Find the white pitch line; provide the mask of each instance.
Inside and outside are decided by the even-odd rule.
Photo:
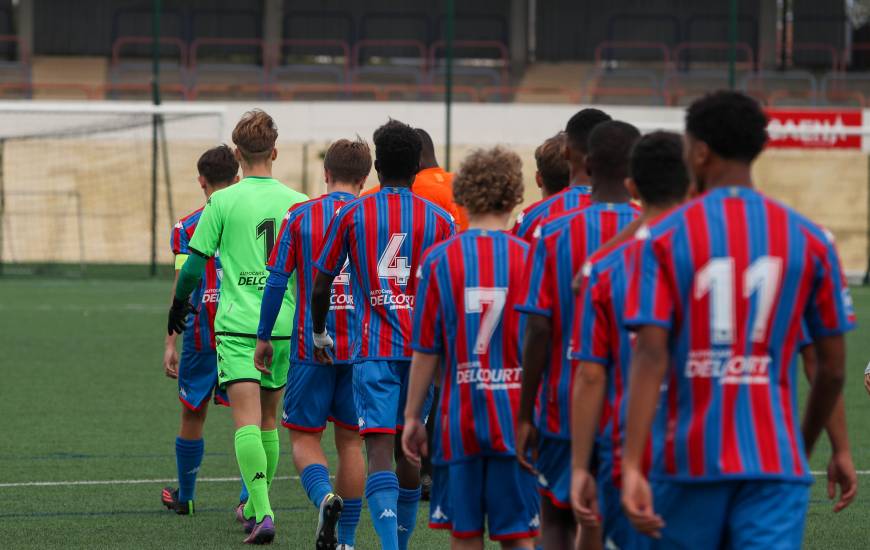
[[[68,481],[39,481],[8,483],[0,483],[0,488],[35,487],[93,486],[106,485],[126,485],[149,484],[170,483],[178,481],[174,478],[167,478],[165,479],[138,479],[116,480],[90,480]],[[199,478],[196,482],[240,482],[239,477],[216,477],[214,478]],[[297,475],[291,476],[278,476],[273,479],[277,480],[298,480],[301,478]],[[810,471],[813,476],[822,476],[826,475],[826,471]],[[870,470],[858,470],[856,473],[861,476],[870,475]]]

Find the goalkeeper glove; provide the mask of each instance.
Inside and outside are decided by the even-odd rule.
[[[169,311],[168,320],[168,334],[172,334],[174,332],[179,334],[183,333],[186,327],[186,319],[188,314],[194,312],[195,310],[191,303],[186,299],[173,298],[172,306]]]
[[[332,348],[334,344],[333,340],[326,330],[321,333],[313,332],[313,341],[315,346],[320,349]]]

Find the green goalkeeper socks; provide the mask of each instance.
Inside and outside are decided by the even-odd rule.
[[[235,434],[235,450],[240,470],[249,492],[249,499],[245,509],[246,518],[255,515],[258,524],[267,515],[274,519],[274,514],[269,503],[267,473],[267,459],[263,444],[260,428],[255,425],[247,425],[238,429]]]
[[[279,436],[277,428],[272,430],[260,431],[260,435],[266,459],[266,467],[265,471],[267,487],[270,487],[276,473],[279,457]],[[256,506],[251,498],[249,499],[244,509],[244,513],[245,517],[251,517],[255,515]]]

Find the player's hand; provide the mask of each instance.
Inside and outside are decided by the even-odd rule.
[[[313,332],[313,342],[315,347],[314,352],[315,359],[319,362],[325,364],[331,364],[333,363],[332,359],[326,350],[334,347],[334,343],[332,338],[326,330],[321,333]]]
[[[870,394],[870,372],[865,372],[864,377],[864,387],[868,394]]]
[[[661,538],[661,529],[666,525],[661,517],[654,512],[652,494],[649,483],[642,473],[636,468],[626,468],[623,472],[622,505],[627,517],[636,530],[654,538]]]
[[[537,461],[538,455],[538,431],[531,421],[527,420],[519,420],[517,426],[515,447],[517,460],[522,467],[534,475],[539,475],[534,465]]]
[[[428,438],[425,426],[419,418],[415,417],[410,418],[406,417],[401,440],[402,444],[402,449],[406,459],[418,468],[421,467],[422,457],[428,455]]]
[[[179,363],[177,351],[175,345],[167,345],[164,352],[163,363],[164,372],[166,376],[173,379],[177,379],[178,375],[178,371],[177,368]]]
[[[262,340],[258,339],[257,342],[254,355],[254,365],[257,370],[266,375],[271,375],[270,367],[271,367],[273,356],[273,347],[271,341]]]
[[[186,321],[187,315],[195,311],[194,307],[187,299],[181,300],[177,298],[173,298],[173,302],[168,314],[168,334],[176,333],[181,334],[183,333],[186,327]]]
[[[857,475],[850,451],[842,451],[833,453],[827,467],[827,476],[828,480],[827,487],[828,498],[832,500],[836,498],[838,484],[840,488],[840,498],[835,504],[833,510],[836,513],[841,511],[850,505],[857,493],[858,486]]]
[[[600,514],[598,506],[597,497],[596,484],[594,479],[586,468],[574,468],[572,472],[570,497],[572,506],[576,519],[581,526],[589,528],[594,528],[600,526]]]

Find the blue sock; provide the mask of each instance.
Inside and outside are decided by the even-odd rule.
[[[355,535],[361,513],[362,505],[362,498],[356,498],[354,499],[344,499],[342,512],[338,522],[337,535],[339,545],[344,544],[350,546],[355,546]]]
[[[204,452],[204,439],[192,440],[188,440],[177,437],[175,446],[176,450],[176,459],[179,488],[179,493],[178,498],[180,502],[185,502],[194,500],[196,477],[202,461]]]
[[[239,502],[246,502],[249,498],[249,494],[247,488],[247,487],[242,479],[240,477],[241,489],[239,498]]]
[[[421,486],[414,489],[399,488],[397,517],[398,523],[398,538],[400,550],[407,550],[409,541],[417,522],[417,515],[421,493]]]
[[[329,474],[326,466],[319,464],[311,464],[302,471],[300,478],[303,487],[314,506],[319,508],[324,497],[329,493],[333,491],[329,478]]]
[[[365,493],[374,528],[380,540],[382,550],[398,550],[398,531],[397,514],[399,489],[397,475],[391,471],[382,471],[368,475]]]

